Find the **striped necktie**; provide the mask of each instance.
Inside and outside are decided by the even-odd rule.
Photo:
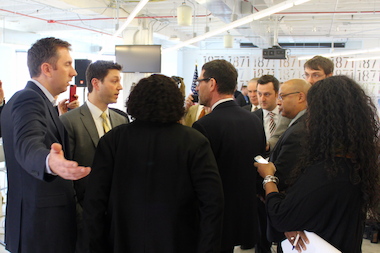
[[[269,112],[270,120],[269,124],[270,136],[272,136],[275,130],[276,126],[276,124],[274,118],[275,114],[273,112]]]

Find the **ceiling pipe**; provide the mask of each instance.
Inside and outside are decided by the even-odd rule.
[[[114,18],[94,18],[92,19],[76,19],[60,20],[57,21],[61,22],[72,22],[85,21],[89,21],[106,20],[114,20]],[[170,18],[175,19],[178,17],[176,16],[170,15],[172,16],[138,16],[134,18],[139,19],[168,19]],[[200,17],[208,17],[212,15],[212,13],[210,13],[206,15],[199,15],[193,16],[197,18]],[[127,19],[127,17],[121,17],[118,19]]]
[[[0,11],[6,12],[30,18],[35,19],[49,23],[54,23],[67,26],[85,30],[94,32],[110,36],[114,36],[112,34],[100,31],[93,29],[83,27],[69,24],[62,22],[74,22],[83,21],[106,20],[114,20],[114,18],[105,18],[83,19],[60,20],[50,20],[37,17],[17,12],[4,9],[0,9]],[[280,15],[304,15],[311,14],[315,15],[320,14],[376,14],[380,13],[380,11],[340,11],[338,12],[286,12],[274,13]],[[147,18],[156,19],[163,18],[167,19],[172,18],[178,18],[175,16],[141,16],[134,18],[141,19]],[[207,17],[213,15],[210,13],[206,15],[197,15],[194,17]],[[119,17],[119,19],[127,19],[127,17]],[[253,8],[257,11],[260,11],[255,7]],[[118,37],[121,38],[121,36]]]
[[[0,9],[0,11],[2,11],[18,15],[30,18],[35,19],[42,21],[44,21],[48,23],[54,23],[71,27],[77,28],[94,32],[106,35],[113,36],[113,34],[108,33],[100,31],[93,29],[83,27],[69,24],[63,23],[59,21],[45,19],[21,13],[16,12],[3,9]]]

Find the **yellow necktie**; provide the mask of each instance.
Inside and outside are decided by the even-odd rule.
[[[109,130],[110,132],[110,128],[109,125],[107,121],[107,116],[105,112],[104,111],[101,115],[102,120],[103,118],[103,122],[102,122],[104,131],[106,134]]]

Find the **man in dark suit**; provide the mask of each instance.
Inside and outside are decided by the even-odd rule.
[[[249,111],[253,112],[261,108],[258,100],[257,91],[257,80],[260,78],[252,78],[248,83],[247,88],[250,104],[248,105],[243,106],[243,108]]]
[[[54,38],[45,38],[36,42],[28,51],[28,66],[32,80],[28,82],[25,88],[14,95],[5,106],[1,116],[8,182],[8,190],[5,231],[6,249],[12,252],[48,252],[69,253],[75,251],[76,227],[75,195],[71,180],[77,180],[89,174],[91,168],[85,167],[79,167],[76,162],[65,160],[63,151],[68,154],[68,141],[67,134],[53,105],[55,96],[65,91],[73,76],[77,74],[71,63],[72,59],[69,52],[70,43]]]
[[[254,156],[263,154],[265,150],[265,136],[262,124],[257,116],[238,106],[233,100],[233,96],[237,80],[237,72],[232,64],[224,60],[214,60],[203,65],[197,88],[199,96],[200,104],[213,108],[211,112],[194,123],[193,127],[205,135],[209,140],[218,165],[220,175],[222,180],[225,199],[225,206],[222,239],[221,252],[233,252],[234,246],[243,244],[250,245],[254,245],[257,238],[257,232],[256,179],[257,173],[253,166]]]
[[[287,130],[282,134],[272,152],[269,160],[275,164],[277,170],[275,174],[279,179],[278,187],[279,191],[285,191],[288,187],[288,180],[299,159],[299,154],[302,153],[302,137],[306,134],[305,115],[307,104],[307,93],[311,86],[308,82],[302,79],[292,79],[282,84],[280,88],[278,102],[282,116],[289,118],[291,121]],[[273,228],[269,227],[268,232],[268,240],[278,242],[282,241],[285,237],[283,233],[278,232]],[[286,232],[289,233],[288,239],[289,237],[296,236],[297,232]],[[282,249],[279,242],[277,252],[281,253]]]
[[[306,111],[307,105],[306,97],[308,91],[311,86],[308,82],[302,79],[292,79],[281,85],[279,95],[278,103],[282,116],[286,117],[291,120],[288,128],[279,139],[271,154],[270,159],[276,166],[276,175],[280,180],[278,187],[281,192],[287,189],[287,181],[291,173],[291,170],[295,167],[297,162],[299,159],[298,155],[302,152],[301,138],[305,133],[304,115]]]

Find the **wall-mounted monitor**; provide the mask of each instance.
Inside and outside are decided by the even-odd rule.
[[[133,73],[137,72],[142,73],[161,73],[161,45],[116,45],[115,50],[116,62],[122,66],[122,72],[127,73]]]

